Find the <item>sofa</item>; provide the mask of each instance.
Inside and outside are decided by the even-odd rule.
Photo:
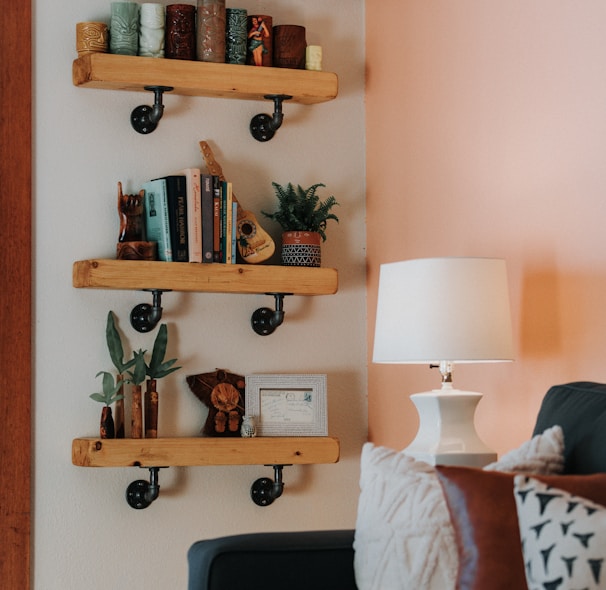
[[[528,486],[567,484],[571,477],[573,491],[580,490],[583,497],[595,497],[606,505],[606,475],[579,477],[606,471],[606,385],[592,382],[575,382],[551,387],[542,402],[531,439],[525,447],[522,462],[519,449],[502,457],[500,464],[483,470],[460,467],[429,467],[399,453],[367,444],[363,450],[360,505],[355,530],[338,530],[259,533],[237,535],[198,541],[188,551],[189,590],[264,590],[269,586],[291,590],[376,590],[466,588],[470,590],[527,589],[522,551],[518,538],[522,526],[511,489],[513,485]],[[385,514],[376,510],[378,495],[385,494],[384,502],[389,502],[412,489],[420,489],[425,500],[432,496],[423,491],[422,485],[441,495],[442,506],[416,504],[397,521],[384,522]],[[393,530],[401,525],[410,528],[411,514],[417,519],[427,518],[441,546],[431,540],[423,547],[421,538],[393,539]],[[366,477],[373,485],[364,486],[365,462],[377,458],[373,467],[381,466],[388,485],[370,471]],[[407,478],[414,469],[417,479],[412,486]],[[511,472],[535,473],[538,480]],[[428,564],[427,559],[433,551],[437,562]],[[390,529],[391,538],[380,539]],[[546,444],[551,446],[544,462]],[[537,456],[541,465],[537,470]]]

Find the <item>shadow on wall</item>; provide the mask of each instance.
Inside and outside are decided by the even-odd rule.
[[[606,317],[606,306],[603,301],[606,290],[606,275],[597,273],[583,274],[568,274],[546,269],[538,269],[526,272],[522,282],[520,308],[520,316],[519,357],[538,360],[544,360],[558,358],[569,364],[580,358],[590,359],[598,349],[603,348],[605,343]]]

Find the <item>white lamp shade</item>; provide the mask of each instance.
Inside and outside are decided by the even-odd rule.
[[[381,264],[373,358],[375,363],[424,363],[502,361],[513,360],[513,351],[509,297],[505,261],[501,259],[483,258],[428,258]]]

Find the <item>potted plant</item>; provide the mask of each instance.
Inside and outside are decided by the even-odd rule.
[[[117,379],[114,383],[114,378],[112,374],[105,371],[101,371],[95,376],[103,375],[102,384],[102,391],[91,394],[89,397],[94,400],[105,404],[102,410],[100,425],[100,437],[103,439],[115,438],[115,427],[112,412],[111,405],[115,402],[123,399],[123,395],[119,393],[122,386],[122,381]]]
[[[173,367],[177,359],[164,360],[168,341],[168,332],[166,324],[161,324],[155,339],[151,358],[149,363],[146,367],[147,382],[146,383],[145,406],[145,438],[157,438],[158,409],[158,402],[157,379],[161,379],[182,367]]]
[[[124,351],[120,335],[116,326],[113,313],[110,309],[108,313],[106,327],[106,340],[107,346],[111,360],[117,372],[116,379],[124,384],[124,372],[134,365],[135,359],[133,358],[128,361],[124,362]],[[124,438],[125,434],[124,429],[124,403],[123,386],[117,391],[121,396],[115,405],[115,414],[114,418],[116,438]]]
[[[128,372],[130,378],[129,380],[132,384],[131,430],[131,438],[143,438],[143,410],[141,384],[145,381],[146,373],[146,365],[144,357],[145,351],[140,349],[134,353],[134,370]]]
[[[322,201],[317,193],[318,188],[326,186],[321,183],[317,183],[304,190],[300,185],[294,186],[291,182],[284,187],[273,181],[272,183],[278,202],[278,208],[274,213],[261,212],[267,217],[279,223],[283,229],[282,240],[282,264],[292,266],[308,266],[319,267],[321,263],[321,242],[326,240],[326,229],[328,220],[339,221],[337,216],[330,211],[338,203],[333,195]]]

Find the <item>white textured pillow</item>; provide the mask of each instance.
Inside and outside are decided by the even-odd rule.
[[[508,452],[497,461],[484,467],[485,470],[493,470],[507,472],[521,472],[538,475],[552,475],[562,473],[564,468],[564,441],[563,432],[560,426],[553,426],[542,433],[525,442],[518,448]]]
[[[357,587],[362,590],[454,590],[456,582],[458,559],[455,535],[445,500],[434,467],[396,451],[366,443],[362,450],[361,462],[360,493],[354,543],[354,564]],[[547,462],[552,474],[561,472],[563,465],[563,435],[560,426],[554,426],[521,446],[515,453],[519,453],[520,467],[515,463],[515,455],[508,453],[502,467],[500,461],[490,465],[491,469],[507,471],[520,471],[532,464],[539,470],[534,473],[546,474],[541,457]]]
[[[572,494],[523,475],[517,475],[514,479],[514,490],[528,586],[529,590],[543,590],[547,588],[562,590],[577,588],[597,590],[606,586],[606,508],[587,499]]]

